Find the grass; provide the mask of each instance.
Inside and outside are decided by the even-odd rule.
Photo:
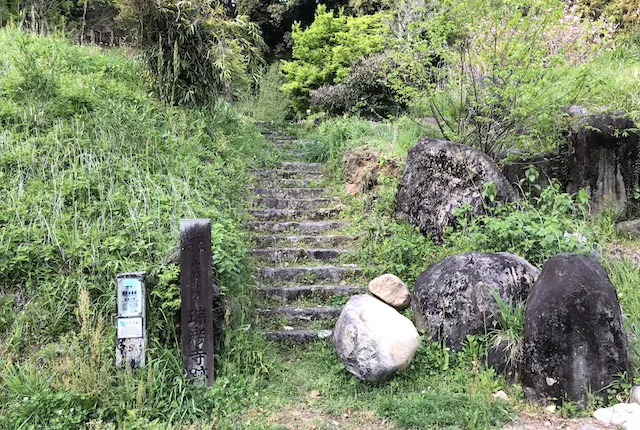
[[[221,426],[242,410],[269,367],[264,357],[265,341],[241,328],[251,322],[248,311],[251,281],[245,259],[245,236],[240,228],[247,189],[247,170],[270,158],[261,152],[262,138],[250,123],[224,103],[189,110],[163,105],[150,92],[144,68],[119,52],[73,46],[65,40],[24,34],[14,29],[0,29],[0,221],[0,350],[0,428],[80,428],[90,420],[99,428],[168,428],[199,421]],[[218,382],[212,391],[184,381],[179,348],[173,323],[177,319],[179,292],[176,266],[168,260],[177,243],[180,218],[211,218],[215,277],[227,300],[228,326],[216,367]],[[114,368],[114,290],[116,273],[141,270],[148,272],[150,346],[148,368],[134,373]]]

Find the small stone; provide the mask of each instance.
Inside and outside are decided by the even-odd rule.
[[[550,413],[554,413],[556,409],[556,405],[554,404],[549,404],[545,409],[546,411]]]
[[[640,386],[633,386],[630,391],[629,400],[629,401],[633,403],[640,404]]]
[[[500,390],[493,394],[494,399],[498,400],[507,401],[509,400],[509,398],[507,394],[502,390]]]
[[[332,336],[332,330],[328,330],[326,329],[324,330],[319,330],[317,334],[319,339],[324,339]]]
[[[548,377],[546,377],[546,382],[548,386],[553,386],[557,381],[555,379]]]
[[[313,398],[320,398],[322,396],[320,392],[313,390],[315,391],[311,391],[309,395]]]
[[[640,428],[640,405],[636,403],[620,403],[608,408],[602,408],[595,411],[593,415],[597,420],[606,425],[612,425],[621,426],[628,430]]]
[[[369,291],[375,296],[387,304],[399,310],[405,309],[410,305],[411,299],[411,295],[409,290],[403,282],[396,276],[392,274],[385,274],[372,280],[368,285]]]

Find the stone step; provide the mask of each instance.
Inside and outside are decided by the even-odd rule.
[[[287,179],[267,178],[263,178],[258,181],[261,188],[275,188],[279,189],[302,188],[310,188],[319,181],[318,180],[302,179]]]
[[[324,320],[336,320],[339,316],[342,309],[341,307],[324,307],[306,307],[302,308],[298,307],[283,307],[263,309],[258,309],[257,314],[263,317],[279,317],[288,319],[290,321],[301,321]]]
[[[366,286],[353,285],[306,285],[284,286],[273,286],[275,287],[262,286],[258,287],[258,293],[265,299],[273,299],[282,302],[289,302],[301,299],[309,299],[313,298],[322,299],[326,299],[337,296],[349,296],[357,294],[362,294],[366,293]]]
[[[254,221],[244,223],[245,227],[251,230],[261,232],[276,233],[291,232],[303,234],[307,234],[322,233],[343,228],[350,227],[349,223],[338,221],[302,221],[276,222]]]
[[[273,178],[296,179],[311,179],[322,178],[323,176],[322,172],[318,171],[290,170],[274,169],[257,169],[252,171],[252,173],[260,178]]]
[[[339,203],[339,200],[325,198],[309,199],[298,199],[276,198],[258,198],[253,200],[255,207],[273,209],[286,209],[301,210],[324,209],[330,208],[337,203]]]
[[[356,240],[354,236],[338,235],[316,236],[308,235],[306,236],[255,236],[251,239],[257,247],[265,248],[269,247],[285,245],[285,244],[294,245],[305,245],[323,247],[334,247],[347,244]]]
[[[323,164],[319,163],[314,163],[292,162],[285,162],[281,164],[280,169],[286,171],[295,171],[314,172],[321,173]]]
[[[263,336],[268,340],[278,342],[307,343],[331,338],[332,334],[332,330],[315,330],[309,329],[307,330],[287,330],[263,332]]]
[[[308,156],[308,151],[302,150],[304,149],[292,148],[279,148],[285,155],[299,162],[306,159]]]
[[[362,271],[357,265],[349,264],[348,265],[328,266],[309,266],[287,267],[270,267],[260,268],[255,271],[256,276],[260,281],[267,282],[305,282],[303,281],[319,282],[323,281],[328,282],[339,282],[354,276],[360,275]]]
[[[250,191],[264,198],[282,198],[305,199],[323,198],[327,193],[327,189],[323,188],[277,188],[273,187],[271,188],[252,188]]]
[[[286,262],[310,260],[329,260],[337,258],[346,253],[351,252],[347,250],[331,248],[314,249],[292,248],[273,248],[269,249],[254,249],[249,251],[249,254],[259,260],[275,263]]]
[[[248,213],[258,220],[265,221],[282,221],[303,220],[314,221],[325,220],[329,218],[335,217],[340,214],[341,210],[337,208],[332,209],[299,210],[293,209],[263,209],[249,210]]]

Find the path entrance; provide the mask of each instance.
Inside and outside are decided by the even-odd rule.
[[[281,163],[274,169],[255,170],[256,187],[252,189],[254,196],[248,214],[253,219],[245,224],[250,231],[253,248],[249,252],[256,259],[255,277],[260,299],[258,313],[262,331],[269,340],[306,342],[330,337],[331,331],[347,297],[365,290],[355,283],[362,270],[355,264],[344,264],[344,259],[351,250],[356,238],[344,231],[349,229],[349,223],[340,218],[341,212],[339,199],[331,196],[329,190],[323,187],[325,181],[322,164],[304,162],[304,142],[278,131],[266,130],[262,134],[275,145]]]

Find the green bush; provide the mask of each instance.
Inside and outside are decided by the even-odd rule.
[[[241,97],[239,107],[241,111],[258,121],[269,122],[275,124],[283,124],[288,117],[292,116],[292,109],[291,102],[288,97],[282,90],[282,86],[284,83],[284,77],[278,64],[272,64],[269,68],[265,69],[258,77],[255,87]]]
[[[393,66],[385,54],[377,54],[360,60],[354,64],[344,84],[325,86],[311,92],[310,104],[321,108],[331,115],[343,114],[347,112],[370,118],[379,119],[387,117],[393,114],[398,114],[402,106],[396,93],[389,85],[386,78],[388,72]]]
[[[263,40],[258,27],[242,15],[232,19],[228,18],[221,3],[198,0],[183,1],[173,0],[159,2],[154,0],[119,0],[123,15],[130,28],[137,36],[136,40],[145,53],[149,68],[156,80],[156,89],[163,99],[173,104],[202,104],[211,102],[222,96],[230,101],[239,90],[247,88],[262,62]]]
[[[470,207],[464,208],[457,212],[458,221],[461,227],[460,231],[449,231],[446,240],[446,245],[469,251],[476,250],[487,252],[511,252],[524,258],[535,265],[542,266],[548,258],[562,252],[589,254],[597,250],[594,242],[597,232],[589,221],[588,196],[583,190],[576,196],[561,192],[559,184],[554,183],[541,192],[540,196],[502,205],[486,207],[486,214],[475,216],[470,213]]]
[[[283,87],[284,91],[289,94],[298,113],[302,113],[307,109],[310,92],[324,85],[338,84],[346,80],[352,65],[358,59],[384,50],[390,39],[389,28],[385,23],[383,14],[368,15],[360,17],[345,16],[341,11],[336,14],[322,5],[317,8],[315,21],[304,30],[298,22],[294,26],[292,36],[294,42],[293,51],[293,60],[283,62],[282,68],[288,81]]]

